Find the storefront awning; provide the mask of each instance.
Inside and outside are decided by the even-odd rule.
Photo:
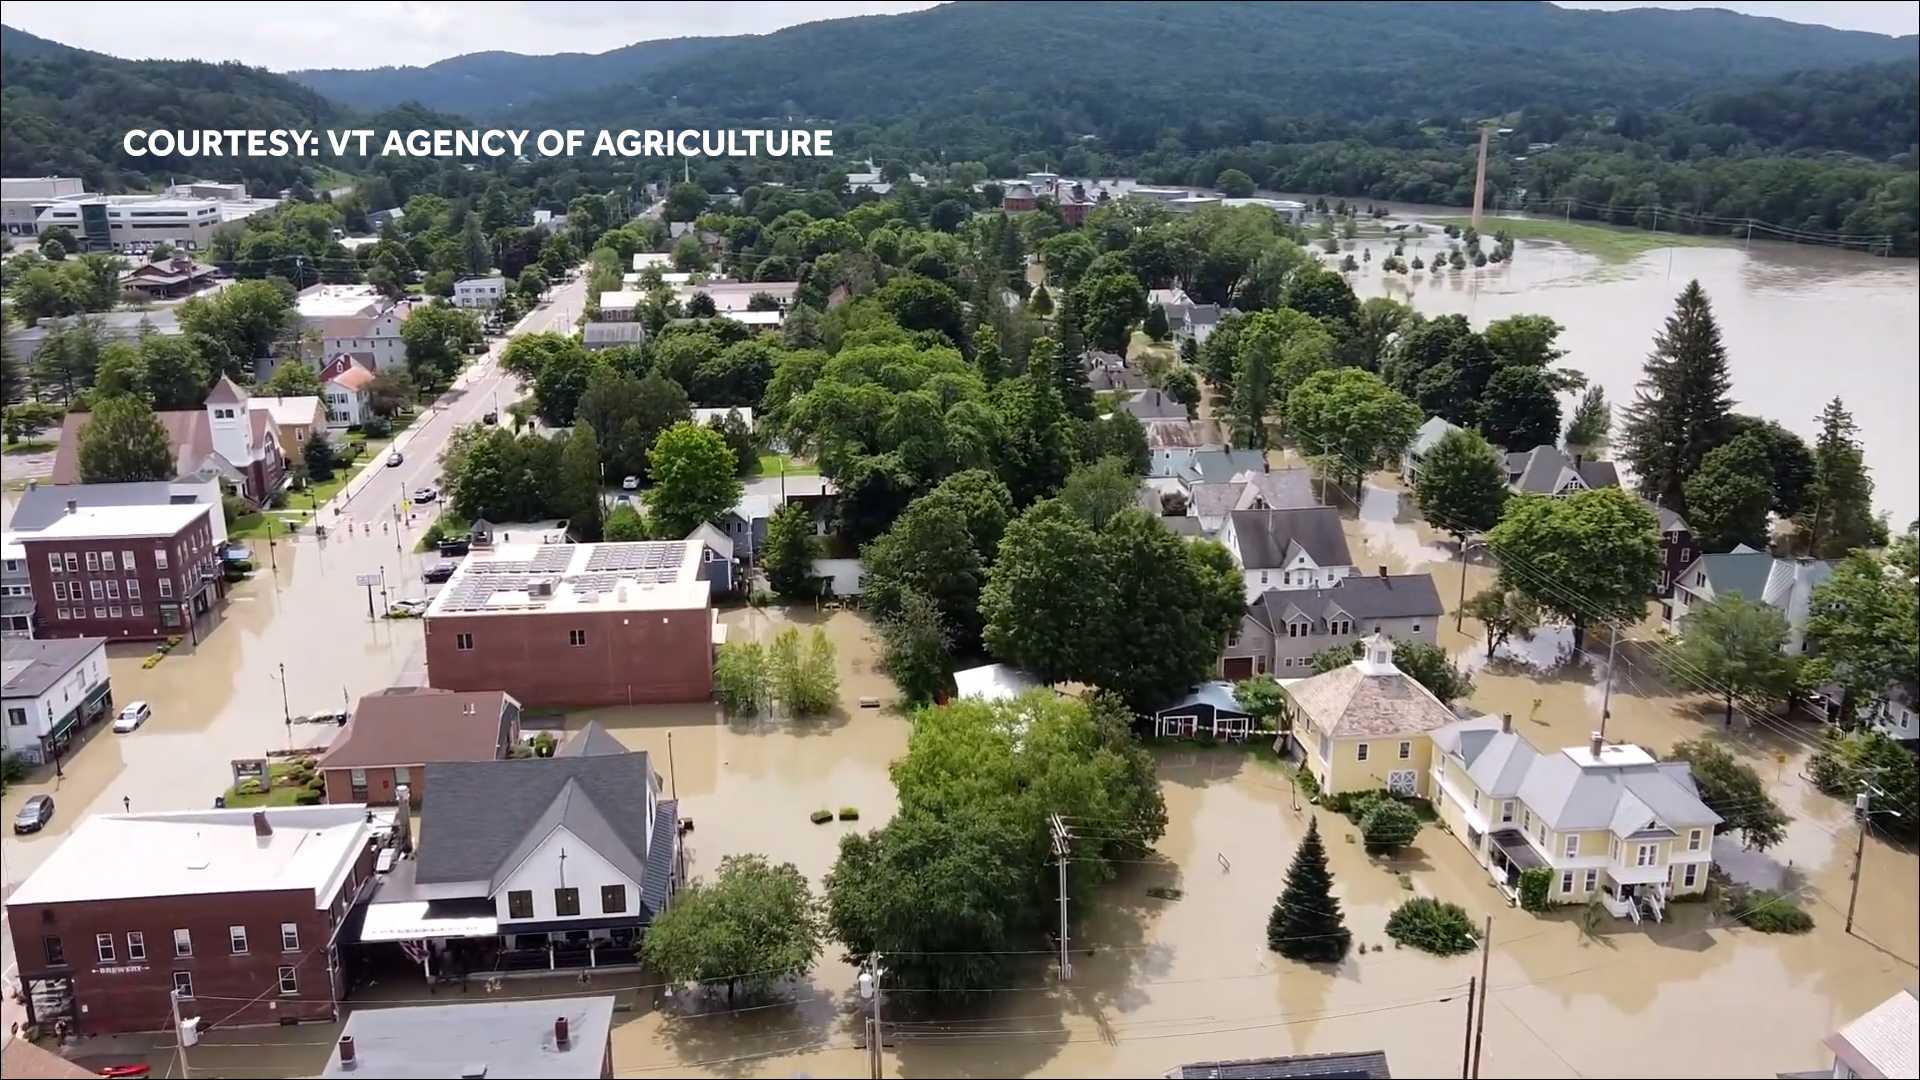
[[[1505,857],[1510,864],[1522,870],[1547,865],[1541,856],[1518,830],[1504,828],[1489,835],[1489,840]]]
[[[491,936],[498,933],[498,919],[491,899],[480,898],[436,901],[402,901],[368,904],[358,940],[364,943]]]

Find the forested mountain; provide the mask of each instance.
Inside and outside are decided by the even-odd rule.
[[[97,190],[140,188],[174,175],[187,176],[206,174],[206,165],[182,159],[128,159],[120,152],[123,135],[130,128],[259,128],[323,126],[336,120],[340,110],[326,98],[280,75],[235,63],[214,64],[195,61],[131,61],[69,47],[8,27],[0,28],[0,156],[9,175],[79,175]],[[258,190],[276,190],[301,177],[304,166],[294,159],[241,158],[232,169],[216,168],[222,179],[243,179]]]
[[[700,58],[742,39],[712,36],[639,42],[601,54],[571,53],[537,56],[497,51],[461,55],[426,66],[385,67],[372,69],[314,69],[289,72],[289,77],[343,105],[371,111],[411,100],[442,111],[477,117],[497,116],[513,107],[638,80],[663,67]]]

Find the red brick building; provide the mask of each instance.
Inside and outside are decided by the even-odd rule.
[[[104,506],[79,506],[70,500],[66,514],[37,532],[18,536],[31,582],[36,636],[54,638],[89,636],[115,640],[148,640],[188,634],[195,617],[208,611],[225,590],[211,519],[221,508],[211,503]]]
[[[503,690],[527,706],[626,704],[701,701],[711,696],[715,623],[709,600],[709,582],[701,578],[702,544],[679,541],[566,545],[504,545],[469,556],[430,605],[425,622],[428,681],[435,688],[454,690]]]
[[[226,1027],[333,1019],[344,985],[333,933],[371,885],[376,838],[364,806],[315,806],[95,816],[86,819],[7,900],[7,917],[31,1019],[46,1025],[64,1019],[80,1035],[162,1031],[170,1027],[173,991],[181,993],[181,1015]]]
[[[360,698],[346,727],[317,762],[325,783],[326,802],[394,806],[399,786],[408,786],[411,806],[420,807],[425,793],[425,765],[430,762],[488,761],[506,758],[519,738],[520,703],[500,691],[456,692],[429,689],[416,691],[396,690]]]

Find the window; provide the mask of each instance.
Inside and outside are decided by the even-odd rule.
[[[120,598],[120,582],[116,579],[110,579],[105,582],[106,595],[109,600],[116,600]]]
[[[165,570],[169,569],[168,553],[165,548],[155,548],[154,551],[156,569]]]
[[[508,898],[509,917],[516,919],[526,919],[533,917],[532,891],[526,890],[509,891]]]
[[[114,605],[109,608],[110,617],[118,619],[123,617],[123,608],[118,605]]]
[[[1574,878],[1574,874],[1571,870],[1562,873],[1560,884],[1560,892],[1564,895],[1571,894],[1573,890]]]
[[[139,580],[135,579],[129,579],[125,581],[126,591],[126,597],[130,600],[137,600],[141,599]]]
[[[180,615],[177,608],[170,606],[160,607],[161,621],[164,626],[172,627],[180,625]]]
[[[1579,852],[1579,837],[1576,835],[1569,835],[1566,839],[1564,857],[1571,858],[1576,857]]]
[[[131,572],[136,570],[136,561],[132,550],[123,550],[121,553],[121,564],[124,571]]]
[[[1405,761],[1411,757],[1411,741],[1401,741],[1398,745],[1398,758]]]
[[[1689,832],[1688,843],[1688,851],[1699,851],[1702,847],[1702,830],[1698,829],[1694,829]]]
[[[77,554],[73,552],[66,552],[64,556],[66,572],[71,574],[79,572],[79,560]]]
[[[1643,867],[1654,865],[1657,848],[1654,844],[1642,844],[1637,847],[1636,860],[1636,866]]]
[[[405,785],[410,785],[411,781],[410,776],[410,769],[407,767],[395,767],[393,770],[393,782],[396,788]]]
[[[189,958],[193,956],[193,946],[190,931],[183,928],[173,929],[173,948],[175,956],[181,958]]]
[[[367,774],[365,768],[355,768],[350,770],[350,797],[357,801],[363,801],[367,798],[368,787]]]
[[[568,631],[568,645],[575,647],[582,647],[586,645],[586,631],[583,629],[572,629]]]
[[[461,651],[472,651],[474,647],[473,637],[471,633],[457,633],[455,637],[456,650]]]
[[[294,966],[278,966],[278,974],[279,990],[282,995],[293,995],[298,993],[297,980]]]
[[[63,601],[67,599],[64,580],[54,580],[52,584],[53,590],[53,597],[56,602]]]
[[[233,955],[244,955],[249,952],[247,931],[245,927],[241,925],[229,926],[230,950]]]
[[[1501,821],[1504,824],[1511,823],[1514,819],[1514,804],[1512,800],[1506,800],[1502,802]]]
[[[1692,888],[1696,883],[1697,879],[1698,863],[1687,863],[1683,873],[1683,880],[1685,887]]]
[[[10,726],[25,726],[28,722],[26,708],[16,707],[11,707],[6,710],[7,721]]]
[[[1339,620],[1334,620],[1330,625],[1330,630],[1332,634],[1342,636],[1350,635],[1352,632],[1352,621],[1344,618]]]
[[[116,572],[115,557],[112,551],[100,552],[100,558],[101,570],[104,572]]]
[[[1412,632],[1418,634],[1422,629],[1421,624],[1417,623],[1413,623],[1411,627]]]
[[[70,609],[63,607],[56,609],[57,618],[61,620],[66,620],[70,618]]]
[[[1356,749],[1356,756],[1358,761],[1367,761],[1369,756],[1370,744],[1364,743],[1358,743]]]
[[[89,598],[97,601],[104,598],[103,591],[103,583],[98,580],[92,580],[88,582],[88,590]]]
[[[49,966],[62,966],[66,964],[62,939],[57,936],[43,936],[43,948],[45,953],[46,961]]]
[[[554,897],[556,914],[562,916],[575,916],[579,914],[579,890],[575,888],[555,888]]]
[[[173,594],[172,583],[171,579],[162,577],[158,582],[158,590],[160,598],[171,598]]]
[[[62,569],[62,557],[60,553],[56,552],[52,552],[48,555],[50,570],[58,574]]]
[[[96,949],[99,961],[104,964],[113,964],[116,960],[114,937],[110,934],[102,933],[96,935]]]
[[[127,932],[127,953],[129,961],[143,961],[147,958],[144,943],[144,934],[140,932]]]
[[[603,913],[608,914],[623,913],[626,909],[626,891],[624,885],[606,885],[601,888],[601,905]]]
[[[144,609],[142,605],[135,604],[129,608],[129,616],[136,618],[144,618]]]
[[[1597,882],[1597,869],[1589,869],[1585,871],[1584,890],[1589,893],[1595,890]]]
[[[183,998],[193,998],[193,989],[191,973],[183,971],[174,971],[172,975],[174,993]]]
[[[92,551],[86,551],[84,555],[85,567],[88,572],[97,572],[100,568],[99,553]]]
[[[94,619],[104,619],[108,617],[108,609],[104,606],[95,606],[92,610]]]
[[[282,951],[299,951],[299,939],[297,923],[282,923],[280,929]]]

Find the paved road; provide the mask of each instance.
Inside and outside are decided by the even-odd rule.
[[[499,361],[506,339],[496,340],[414,424],[400,434],[390,448],[402,454],[403,464],[391,467],[375,461],[347,486],[332,504],[338,514],[363,528],[370,522],[377,532],[381,521],[391,521],[403,498],[422,485],[439,485],[439,456],[454,429],[479,421],[486,412],[503,410],[523,395],[514,377],[500,369]],[[550,291],[546,299],[510,330],[510,334],[571,330],[585,301],[585,274]],[[335,516],[324,511],[320,520],[334,528]]]

